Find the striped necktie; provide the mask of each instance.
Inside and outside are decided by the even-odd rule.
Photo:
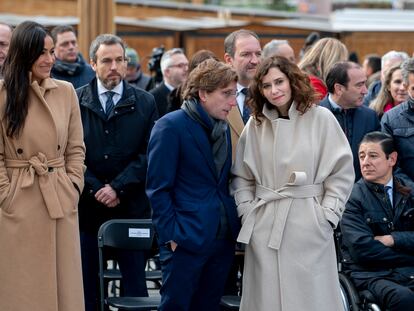
[[[105,106],[105,112],[108,119],[114,107],[113,97],[116,93],[112,91],[108,91],[106,92],[107,100]]]
[[[245,95],[245,99],[244,101],[242,117],[244,124],[246,124],[250,116],[251,112],[250,108],[246,105],[246,104],[248,97],[248,90],[247,88],[243,88],[240,92],[244,94]]]

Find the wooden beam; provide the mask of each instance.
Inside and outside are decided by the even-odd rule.
[[[90,44],[99,34],[108,33],[115,34],[116,30],[114,20],[116,8],[115,4],[113,0],[78,0],[77,6],[79,19],[78,36],[79,47],[81,52],[85,57],[86,59],[90,59],[88,53]]]

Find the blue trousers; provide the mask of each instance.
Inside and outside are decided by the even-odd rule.
[[[82,267],[83,277],[84,292],[85,306],[85,311],[97,311],[99,303],[99,283],[98,279],[99,265],[97,239],[96,235],[84,232],[80,232],[81,246]],[[146,254],[140,251],[118,250],[111,252],[111,257],[118,262],[122,277],[122,288],[124,296],[137,296],[144,297],[148,296],[145,276]]]
[[[161,295],[161,304],[159,308],[160,311],[216,311],[220,310],[219,303],[224,290],[224,286],[232,263],[235,249],[235,243],[226,239],[215,240],[209,248],[196,253],[190,252],[178,246],[174,252],[164,246],[160,246],[160,255],[163,283],[160,291]]]

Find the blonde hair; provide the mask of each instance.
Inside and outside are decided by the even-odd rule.
[[[338,40],[334,38],[324,38],[319,40],[307,51],[298,65],[300,69],[307,73],[315,76],[325,81],[327,74],[332,66],[334,64],[340,61],[346,61],[348,58],[348,51],[346,47],[343,43]]]
[[[383,116],[385,106],[389,103],[392,102],[393,104],[394,100],[389,89],[391,84],[392,76],[396,70],[401,70],[400,65],[401,64],[399,64],[390,68],[386,71],[385,76],[384,83],[382,83],[380,90],[376,98],[370,102],[369,107],[370,108],[374,110],[379,116]]]

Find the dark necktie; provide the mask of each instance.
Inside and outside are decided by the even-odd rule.
[[[115,94],[115,92],[111,91],[107,91],[106,93],[107,99],[105,107],[105,111],[107,118],[108,118],[112,111],[114,106],[113,97]]]
[[[384,187],[385,197],[386,199],[388,204],[392,207],[393,207],[392,196],[390,195],[390,191],[392,191],[392,187],[390,186],[386,186]]]
[[[242,117],[244,124],[246,124],[250,116],[251,112],[250,108],[246,105],[246,104],[248,97],[248,90],[247,88],[243,88],[241,91],[245,96],[243,108],[243,112]]]

